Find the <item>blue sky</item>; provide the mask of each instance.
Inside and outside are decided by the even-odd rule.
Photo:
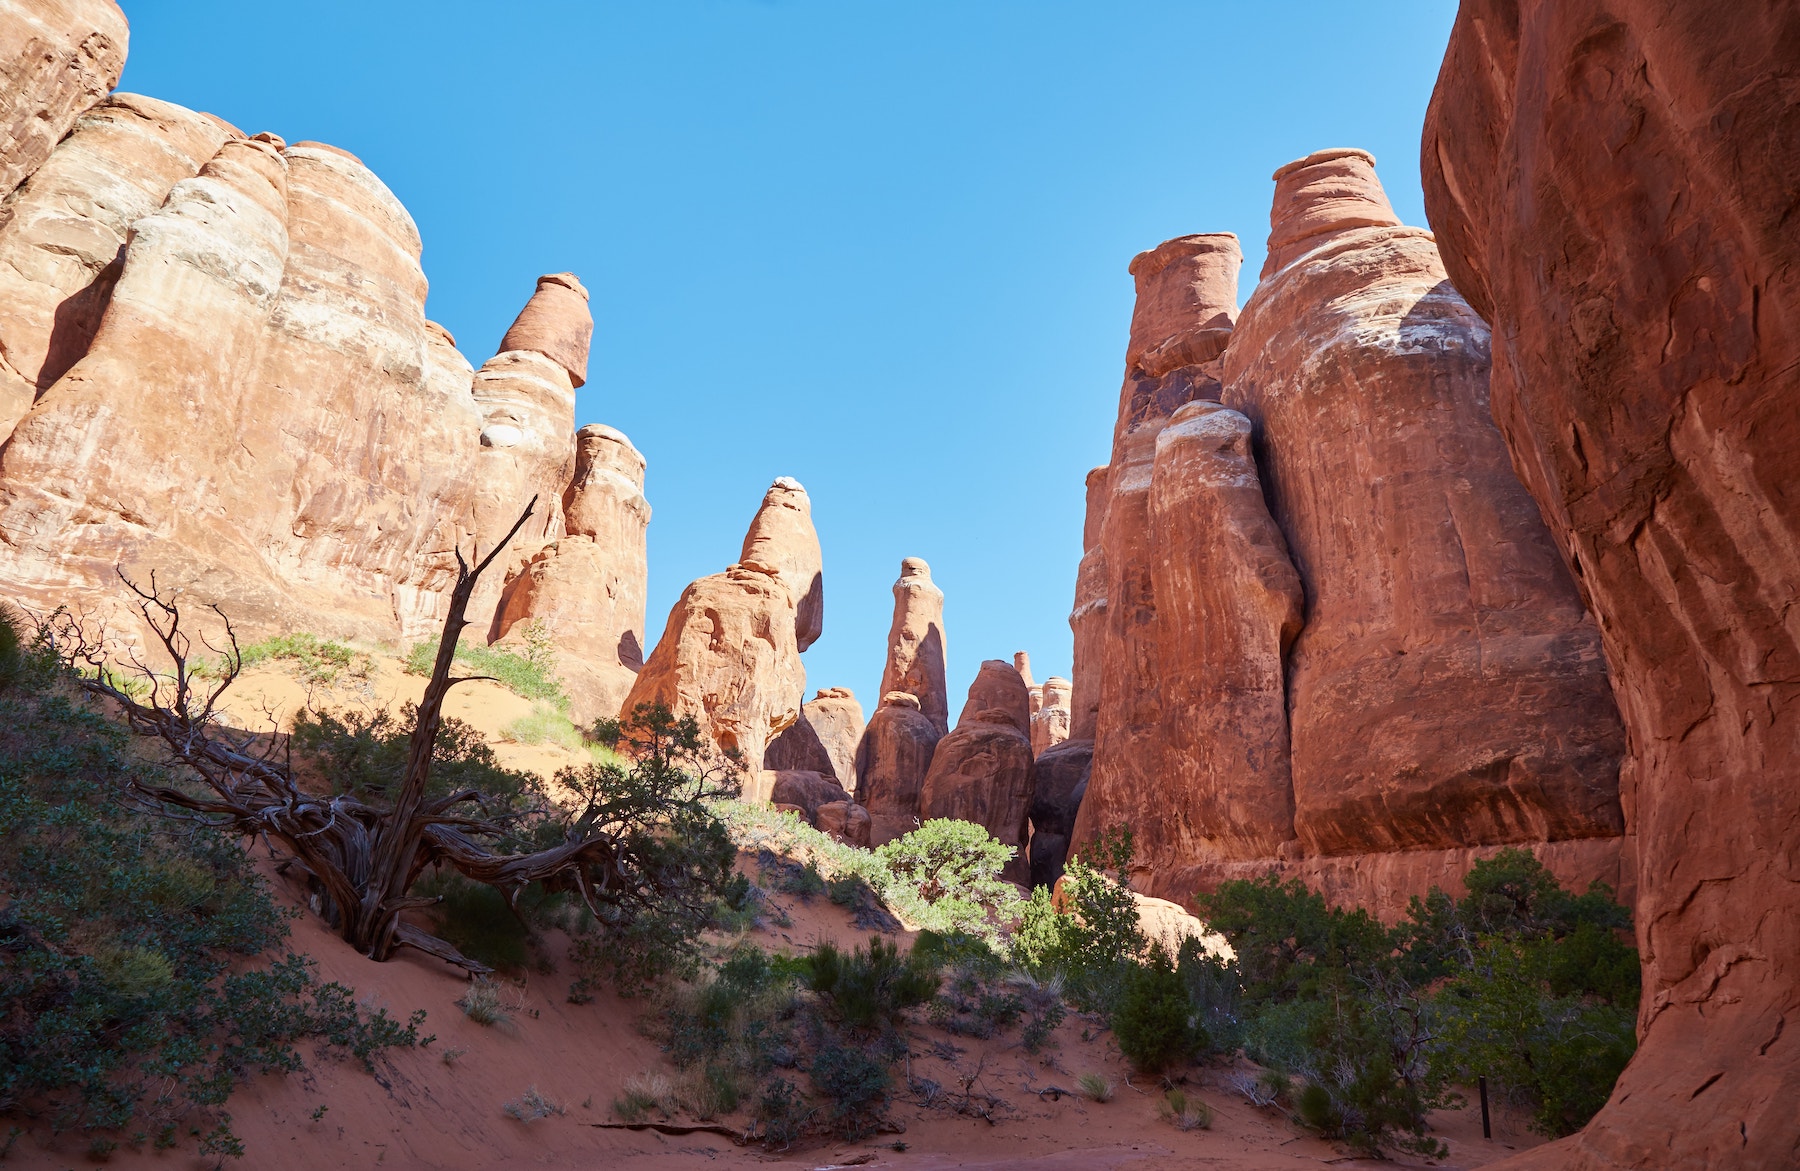
[[[1239,4],[966,0],[665,0],[572,2],[122,0],[133,29],[123,88],[215,112],[247,131],[326,141],[360,155],[408,205],[423,234],[431,313],[479,366],[545,271],[574,270],[592,290],[597,335],[577,420],[621,427],[649,458],[651,640],[686,582],[731,563],[763,490],[775,475],[796,476],[811,493],[827,566],[825,634],[806,656],[810,687],[849,686],[873,709],[900,558],[925,556],[944,590],[953,710],[981,660],[1029,649],[1039,678],[1070,670],[1068,616],[1080,547],[1084,473],[1107,458],[1132,298],[1130,256],[1176,234],[1229,230],[1244,240],[1244,299],[1262,260],[1273,169],[1326,145],[1370,148],[1401,218],[1424,223],[1416,164],[1421,122],[1454,14],[1454,0]]]

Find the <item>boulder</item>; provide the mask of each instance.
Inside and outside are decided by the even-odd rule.
[[[1087,786],[1092,766],[1093,744],[1092,740],[1066,740],[1035,756],[1033,797],[1030,808],[1032,831],[1030,857],[1032,886],[1053,886],[1062,873],[1069,843]]]
[[[948,707],[945,674],[946,649],[943,625],[943,592],[931,581],[929,565],[921,558],[909,557],[902,560],[900,575],[893,588],[895,605],[881,687],[883,697],[895,691],[911,694],[918,700],[921,711],[936,725],[940,735],[948,729]]]
[[[1607,1103],[1580,1135],[1504,1161],[1511,1168],[1794,1167],[1800,1141],[1800,901],[1794,894],[1800,849],[1800,493],[1800,240],[1792,207],[1800,153],[1800,12],[1793,6],[1579,0],[1556,5],[1464,0],[1426,120],[1422,165],[1427,209],[1452,281],[1495,332],[1492,407],[1513,459],[1595,614],[1628,732],[1625,807],[1637,859],[1636,931],[1644,966],[1639,1048]]]
[[[768,799],[772,804],[795,806],[803,808],[809,821],[816,816],[821,806],[830,803],[848,804],[849,796],[836,782],[820,773],[806,770],[781,770],[773,772]]]
[[[760,535],[784,531],[797,549],[817,548],[804,489],[784,477],[770,487],[748,532],[758,539],[759,559],[756,565],[739,564],[691,584],[672,609],[663,634],[636,679],[621,709],[629,714],[641,704],[662,703],[677,715],[693,714],[718,748],[740,754],[744,768],[753,775],[763,768],[765,750],[772,739],[797,721],[806,675],[800,659],[797,613],[813,592],[797,593],[795,587],[810,590],[817,577],[791,573],[791,566],[806,564],[802,556],[783,553],[779,546]],[[772,521],[764,515],[772,510],[786,514]]]
[[[776,747],[793,738],[795,752],[806,759],[817,761],[816,765],[771,765],[771,767],[814,767],[851,791],[856,787],[856,753],[864,732],[863,712],[848,688],[828,688],[817,691],[814,699],[802,705],[800,720],[771,745],[770,761],[774,760]]]
[[[1071,710],[1072,688],[1069,680],[1051,675],[1037,690],[1031,718],[1031,738],[1034,755],[1038,755],[1069,738],[1071,727]]]
[[[980,824],[997,840],[1016,851],[1002,875],[1020,884],[1029,880],[1029,817],[1034,787],[1033,761],[1027,732],[1028,720],[1020,716],[1021,705],[965,711],[956,728],[937,744],[919,796],[918,815],[921,822],[943,817]],[[983,666],[997,665],[1011,675],[1021,701],[1024,687],[1012,665],[996,660]],[[980,676],[970,690],[971,702],[981,693],[983,682]]]
[[[1533,501],[1518,481],[1488,409],[1489,330],[1451,286],[1429,232],[1398,225],[1365,151],[1320,151],[1277,170],[1268,264],[1224,357],[1223,402],[1247,416],[1269,453],[1260,478],[1269,507],[1306,579],[1306,617],[1287,664],[1294,831],[1308,856],[1437,849],[1620,835],[1618,764],[1624,742],[1597,635]],[[1278,768],[1278,746],[1263,734],[1279,721],[1278,658],[1267,635],[1258,636],[1268,667],[1255,673],[1265,716],[1240,726],[1245,760],[1259,753]],[[1221,857],[1246,858],[1276,834],[1281,800],[1269,799],[1267,828],[1241,833]],[[1297,605],[1289,584],[1264,624]],[[1272,536],[1270,570],[1291,582]],[[1290,638],[1296,613],[1273,622]]]
[[[129,37],[126,18],[114,0],[5,0],[0,3],[0,199],[7,197],[43,164],[80,115],[106,97],[123,72]]]
[[[868,848],[871,840],[871,821],[869,813],[863,806],[847,801],[822,803],[815,812],[814,823],[816,828],[849,845]]]
[[[578,431],[575,473],[562,499],[567,535],[541,549],[505,586],[494,626],[498,642],[521,650],[527,631],[542,629],[554,644],[555,668],[570,695],[578,723],[618,715],[642,665],[648,566],[646,536],[651,510],[642,493],[646,461],[621,432],[593,423]]]
[[[872,844],[878,845],[911,831],[920,823],[920,795],[937,746],[943,735],[936,722],[921,711],[918,698],[907,692],[888,692],[869,720],[856,752],[857,798],[872,818]]]

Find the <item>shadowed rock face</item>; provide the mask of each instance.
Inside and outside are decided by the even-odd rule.
[[[1091,740],[1095,737],[1100,702],[1099,689],[1106,644],[1107,564],[1100,537],[1110,497],[1110,467],[1093,468],[1086,476],[1086,506],[1083,535],[1083,554],[1078,566],[1073,608],[1069,620],[1073,636],[1070,738]]]
[[[921,558],[909,557],[902,560],[899,578],[893,587],[895,605],[881,687],[883,696],[896,691],[905,692],[917,698],[920,710],[937,726],[940,737],[948,729],[948,708],[945,663],[946,650],[943,623],[944,593],[931,581],[929,565]]]
[[[864,730],[856,755],[857,799],[867,809],[872,820],[872,843],[878,845],[909,832],[919,824],[920,796],[937,746],[944,734],[935,722],[920,710],[918,698],[909,692],[887,692]]]
[[[1030,854],[1030,885],[1053,887],[1062,873],[1078,812],[1082,804],[1091,771],[1093,740],[1066,740],[1037,755],[1034,762],[1034,788],[1030,816],[1032,827]]]
[[[677,715],[693,714],[719,747],[741,752],[745,769],[754,777],[763,767],[765,751],[771,740],[797,721],[806,679],[797,636],[803,604],[823,604],[817,589],[818,540],[810,521],[810,504],[801,485],[785,477],[772,484],[750,526],[744,549],[755,556],[755,563],[741,563],[690,584],[672,610],[663,634],[635,682],[621,710],[630,713],[641,704],[662,703]]]
[[[1266,452],[1262,484],[1306,585],[1307,615],[1288,664],[1295,830],[1307,854],[1323,855],[1617,836],[1622,830],[1616,770],[1624,744],[1597,637],[1536,508],[1513,472],[1488,409],[1489,331],[1450,285],[1428,232],[1395,224],[1367,153],[1334,149],[1306,157],[1277,171],[1269,272],[1246,304],[1225,361],[1223,401],[1249,417]]]
[[[6,196],[42,165],[82,113],[106,97],[123,72],[128,42],[127,21],[114,0],[0,0],[0,199]]]
[[[1637,930],[1645,967],[1640,1047],[1606,1106],[1580,1136],[1510,1160],[1506,1166],[1544,1168],[1723,1167],[1769,1169],[1800,1164],[1800,910],[1794,860],[1800,853],[1800,451],[1800,247],[1793,207],[1800,157],[1800,14],[1790,5],[1718,6],[1610,0],[1509,4],[1464,2],[1427,117],[1422,161],[1428,210],[1452,280],[1495,331],[1492,408],[1517,466],[1597,617],[1630,742],[1623,798],[1637,857]]]
[[[531,623],[539,622],[554,641],[557,671],[564,681],[580,723],[617,715],[642,666],[647,582],[646,533],[652,510],[642,494],[645,460],[628,439],[614,428],[592,423],[578,431],[576,472],[562,499],[567,535],[543,548],[505,587],[494,629],[501,640],[521,645]]]
[[[765,760],[766,767],[773,769],[811,769],[833,779],[850,791],[856,787],[856,754],[864,732],[863,711],[848,688],[830,688],[818,690],[814,699],[802,705],[799,720],[771,742]]]

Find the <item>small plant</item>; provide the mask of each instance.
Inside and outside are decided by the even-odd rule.
[[[344,643],[320,638],[312,633],[302,632],[267,639],[241,647],[241,670],[266,662],[279,661],[291,664],[296,676],[304,683],[330,686],[346,675],[357,681],[367,680],[374,671],[374,660]],[[228,664],[199,663],[192,668],[193,674],[214,678],[225,673]]]
[[[491,1026],[509,1019],[514,1009],[504,1002],[498,985],[486,979],[477,979],[472,981],[467,992],[456,1003],[473,1022],[485,1026]]]
[[[1112,1013],[1111,1024],[1121,1051],[1138,1071],[1157,1075],[1190,1059],[1207,1045],[1206,1033],[1194,1022],[1186,987],[1174,963],[1159,942],[1153,943],[1143,962],[1128,969],[1117,1009]]]
[[[574,753],[584,751],[586,743],[580,731],[568,717],[564,708],[551,701],[538,700],[533,703],[530,713],[507,724],[503,730],[504,737],[515,743],[530,745],[552,744]]]
[[[442,1063],[449,1067],[454,1067],[459,1059],[469,1051],[465,1048],[447,1048],[441,1055]]]
[[[328,1105],[321,1104],[312,1111],[309,1116],[312,1122],[317,1122],[321,1121],[329,1109]]]
[[[1251,1071],[1247,1070],[1233,1070],[1226,1078],[1226,1084],[1257,1108],[1267,1108],[1275,1105],[1289,1090],[1287,1079],[1274,1070]]]
[[[784,1078],[774,1078],[764,1086],[756,1104],[748,1137],[760,1141],[770,1150],[785,1150],[805,1132],[814,1112],[808,1107],[792,1081]]]
[[[525,648],[525,660],[547,672],[553,670],[555,661],[555,644],[548,624],[540,617],[526,623],[521,632]]]
[[[518,1101],[505,1103],[502,1108],[505,1114],[523,1123],[529,1123],[554,1115],[562,1115],[566,1113],[565,1107],[541,1093],[535,1086],[530,1086]]]
[[[1157,1108],[1159,1116],[1183,1132],[1197,1129],[1210,1129],[1213,1119],[1213,1111],[1202,1101],[1178,1088],[1171,1088],[1158,1099]]]
[[[817,1051],[809,1071],[812,1083],[829,1105],[829,1124],[841,1139],[854,1142],[873,1133],[880,1127],[891,1081],[888,1065],[864,1046],[827,1043]]]
[[[1086,1072],[1077,1077],[1077,1085],[1082,1095],[1095,1103],[1105,1103],[1111,1100],[1115,1091],[1115,1084],[1101,1072]]]
[[[653,1113],[665,1118],[673,1116],[677,1100],[672,1083],[662,1074],[647,1072],[634,1075],[625,1083],[620,1096],[613,1101],[613,1112],[620,1120],[633,1123],[643,1121]]]

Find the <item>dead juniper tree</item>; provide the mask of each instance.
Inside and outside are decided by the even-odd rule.
[[[452,674],[466,609],[477,582],[533,512],[535,497],[505,538],[472,568],[456,549],[457,575],[431,675],[410,734],[404,767],[386,800],[353,791],[313,794],[296,781],[285,736],[237,731],[222,723],[220,701],[244,667],[231,619],[216,606],[208,607],[225,631],[218,644],[198,640],[219,662],[197,660],[175,593],[138,585],[119,572],[173,669],[159,672],[129,650],[121,657],[108,635],[66,615],[53,620],[54,642],[87,691],[115,703],[133,732],[159,741],[170,763],[198,782],[181,787],[133,779],[129,796],[155,810],[270,844],[316,883],[320,911],[347,943],[373,959],[386,960],[399,947],[413,947],[478,975],[492,970],[402,916],[439,900],[408,893],[427,868],[443,866],[499,890],[516,909],[518,894],[535,882],[552,891],[575,891],[603,926],[628,933],[648,919],[674,920],[691,940],[730,884],[733,847],[707,802],[735,789],[730,767],[707,754],[693,718],[675,719],[664,709],[640,708],[626,727],[635,762],[564,770],[558,778],[565,800],[541,800],[525,811],[543,848],[510,852],[520,811],[496,815],[475,788],[432,796],[429,786],[445,696],[454,685],[483,677]]]

